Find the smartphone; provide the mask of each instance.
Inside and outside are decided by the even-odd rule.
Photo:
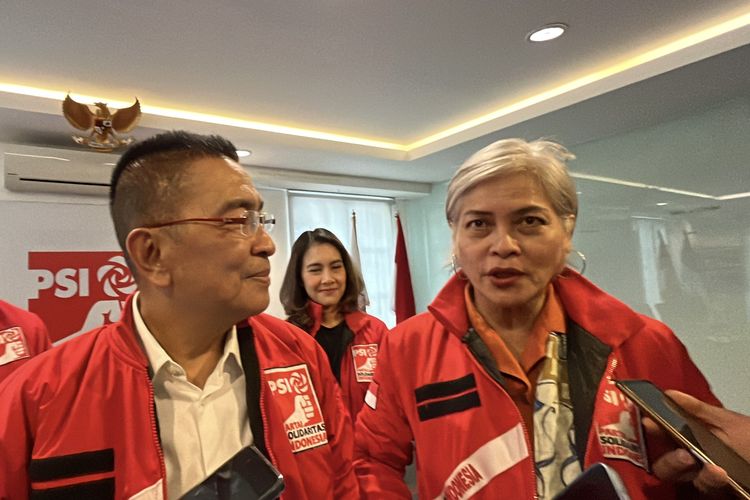
[[[615,470],[605,464],[596,462],[590,466],[562,491],[555,496],[552,500],[579,500],[583,498],[589,498],[599,500],[631,500],[619,475]]]
[[[730,485],[741,498],[750,500],[750,464],[720,440],[701,422],[688,414],[651,382],[644,380],[620,380],[615,382],[618,388],[646,414],[669,433],[679,444],[685,448],[700,462],[714,464],[724,469],[728,473]]]
[[[252,445],[241,450],[206,479],[186,493],[181,499],[186,500],[231,500],[235,499],[252,500],[272,500],[278,498],[284,489],[283,476],[257,448]]]

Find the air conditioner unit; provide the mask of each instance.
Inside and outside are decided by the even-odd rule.
[[[3,155],[4,171],[4,185],[9,191],[24,192],[43,192],[108,196],[110,179],[113,167],[119,157],[113,154],[13,145],[9,145]]]

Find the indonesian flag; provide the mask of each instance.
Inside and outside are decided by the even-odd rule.
[[[364,277],[362,273],[360,254],[358,244],[356,221],[356,213],[352,211],[351,237],[350,254],[352,262],[362,277],[363,287],[358,300],[358,303],[360,310],[365,311],[366,307],[370,305],[370,301],[364,282]]]
[[[396,321],[398,323],[416,314],[414,297],[404,235],[399,215],[396,215],[397,229],[397,235],[395,255],[395,307]]]

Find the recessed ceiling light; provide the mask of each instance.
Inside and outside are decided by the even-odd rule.
[[[551,24],[547,24],[531,32],[527,36],[527,40],[534,42],[542,42],[552,40],[562,35],[568,27],[565,23],[552,23]]]
[[[249,150],[236,150],[237,156],[240,158],[242,158],[250,156],[253,153]]]
[[[658,206],[664,206],[668,205],[668,202],[660,202],[655,204]]]

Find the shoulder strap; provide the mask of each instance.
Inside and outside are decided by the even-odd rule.
[[[254,332],[248,323],[237,327],[237,336],[239,345],[240,355],[245,376],[246,390],[246,403],[254,445],[268,458],[270,458],[265,444],[265,438],[263,424],[260,407],[261,380],[259,363],[254,341]]]

